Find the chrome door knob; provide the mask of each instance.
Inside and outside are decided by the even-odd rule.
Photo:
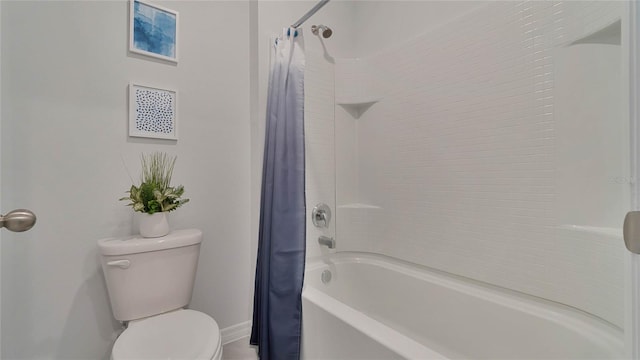
[[[8,213],[4,216],[0,215],[0,228],[4,227],[11,231],[16,232],[22,232],[26,231],[30,229],[35,225],[36,221],[36,217],[34,213],[29,210],[23,209],[17,209]]]
[[[626,214],[623,225],[623,235],[624,241],[626,246],[629,251],[636,254],[640,254],[640,211],[631,211]]]

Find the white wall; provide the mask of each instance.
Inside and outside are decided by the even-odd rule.
[[[0,324],[2,317],[2,310],[1,312],[2,307],[1,305],[2,293],[1,278],[2,280],[1,271],[1,245],[0,247]],[[2,103],[0,100],[0,150],[1,148],[2,130]],[[2,189],[1,185],[2,183],[2,175],[1,156],[0,159],[0,189]],[[1,21],[1,11],[2,7],[0,5],[0,50],[1,48],[1,28],[2,30]],[[2,196],[0,196],[0,213],[4,213],[2,205]],[[0,230],[0,245],[2,242],[2,234]],[[0,342],[0,354],[2,354],[2,350],[1,341]],[[0,327],[0,340],[2,337],[1,325]],[[2,98],[1,95],[1,85],[0,88],[0,99]],[[1,68],[1,55],[0,57],[0,70]]]
[[[38,215],[38,223],[29,233],[2,233],[2,358],[106,358],[119,324],[113,322],[95,244],[99,238],[132,234],[132,211],[117,200],[131,184],[123,163],[137,180],[140,153],[158,150],[179,155],[173,181],[184,185],[191,202],[171,215],[170,220],[174,228],[199,227],[205,234],[191,307],[214,316],[222,328],[247,321],[249,304],[250,204],[249,53],[249,2],[181,1],[158,3],[180,12],[180,62],[177,66],[127,55],[128,2],[122,1],[68,1],[54,2],[2,1],[2,202],[4,208],[28,207]],[[136,139],[127,137],[127,86],[130,81],[176,89],[179,93],[178,107],[179,137],[178,142]]]
[[[353,55],[348,57],[365,57],[373,55],[424,33],[438,28],[486,4],[488,1],[417,1],[395,0],[370,0],[366,1],[355,1],[353,13],[353,30],[351,35],[354,39]]]
[[[372,96],[383,98],[356,120],[338,107],[336,111],[337,148],[352,149],[350,154],[337,156],[339,206],[345,207],[338,217],[338,250],[373,251],[580,308],[621,327],[623,322],[623,251],[619,224],[629,206],[628,123],[620,110],[626,105],[615,95],[623,92],[620,74],[622,61],[620,45],[569,44],[611,24],[620,16],[621,2],[493,2],[471,10],[422,33],[417,28],[394,40],[383,30],[406,29],[403,25],[379,20],[394,12],[396,19],[413,19],[416,15],[385,4],[361,2],[367,16],[358,17],[362,52],[373,54],[361,60],[369,65]],[[362,77],[345,66],[336,68],[337,80]],[[422,6],[426,12],[429,5],[415,4],[405,7],[411,12]],[[364,38],[370,34],[378,43],[378,49]],[[336,94],[346,92],[337,82]],[[446,5],[442,16],[453,14]]]

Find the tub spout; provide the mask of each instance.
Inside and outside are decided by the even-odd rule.
[[[335,240],[336,239],[325,236],[320,236],[318,239],[318,243],[321,245],[325,245],[330,249],[334,249],[335,247]]]

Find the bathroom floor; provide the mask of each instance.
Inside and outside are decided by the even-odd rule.
[[[255,347],[249,345],[249,339],[250,338],[246,337],[224,345],[223,350],[223,360],[258,360],[257,352]]]

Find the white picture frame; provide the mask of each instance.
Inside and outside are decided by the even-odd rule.
[[[129,25],[129,51],[135,53],[171,62],[178,63],[178,44],[179,16],[178,12],[149,2],[144,0],[130,0]]]
[[[129,136],[160,139],[177,140],[177,91],[144,85],[129,83]]]

